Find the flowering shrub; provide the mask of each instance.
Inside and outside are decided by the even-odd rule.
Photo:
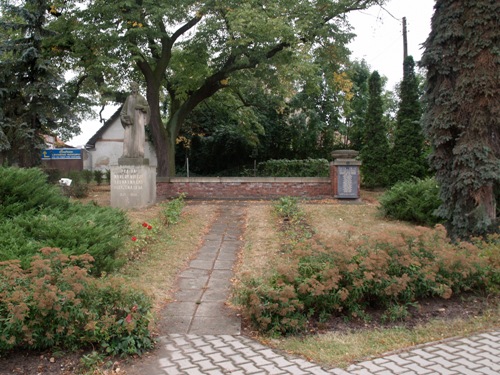
[[[39,255],[34,256],[28,269],[21,268],[19,261],[0,262],[0,341],[0,351],[16,348],[39,349],[54,347],[73,349],[91,344],[99,346],[111,354],[129,354],[140,353],[153,345],[149,330],[151,301],[144,294],[128,285],[122,280],[104,277],[97,279],[90,276],[89,272],[93,259],[90,255],[70,256],[65,255],[57,248],[44,248]]]
[[[281,253],[288,260],[280,264],[268,280],[247,280],[239,292],[240,300],[246,309],[245,313],[260,331],[279,334],[297,333],[305,329],[309,320],[325,320],[332,314],[366,318],[369,308],[380,308],[386,311],[386,316],[390,318],[404,318],[408,313],[406,307],[425,297],[449,298],[452,294],[470,290],[476,290],[499,285],[498,273],[489,256],[477,246],[469,243],[452,244],[447,240],[444,227],[438,226],[435,231],[419,227],[396,236],[382,235],[375,239],[356,240],[349,237],[339,237],[330,245],[321,244],[315,237],[283,241],[287,250]]]
[[[128,259],[132,260],[140,258],[147,248],[147,245],[153,243],[159,230],[159,226],[157,223],[151,224],[153,223],[143,222],[139,228],[133,231],[134,234],[130,238],[133,244],[128,248],[127,255]]]

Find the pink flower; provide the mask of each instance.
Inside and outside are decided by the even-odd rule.
[[[137,237],[135,236],[134,236],[130,239],[135,242],[136,240],[137,242]]]
[[[138,308],[138,306],[136,305],[134,305],[131,310],[132,312],[136,312]]]
[[[130,315],[129,313],[125,319],[126,323],[130,323],[132,320],[132,318],[131,313]]]

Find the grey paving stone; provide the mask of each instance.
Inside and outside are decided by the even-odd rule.
[[[423,345],[399,354],[391,354],[350,366],[346,370],[338,368],[328,369],[301,358],[282,354],[248,337],[241,336],[241,321],[236,312],[225,305],[231,286],[232,268],[243,243],[241,239],[244,221],[243,206],[221,204],[219,216],[206,236],[196,258],[190,262],[190,267],[181,273],[178,282],[178,288],[172,301],[162,313],[165,336],[160,338],[158,350],[146,360],[127,369],[127,375],[174,375],[179,374],[242,375],[255,374],[362,375],[445,375],[449,374],[466,375],[478,374],[495,375],[500,374],[500,330],[465,338],[427,345]]]

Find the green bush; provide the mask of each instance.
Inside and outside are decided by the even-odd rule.
[[[31,210],[38,211],[48,207],[56,207],[62,209],[66,209],[69,205],[68,199],[62,196],[58,187],[51,185],[47,183],[47,176],[38,168],[25,169],[10,167],[0,167],[0,219],[7,219]]]
[[[280,160],[269,160],[264,162],[258,163],[257,170],[257,175],[263,177],[329,177],[329,162],[325,159],[290,160],[282,159]],[[249,170],[246,174],[253,176],[253,171]]]
[[[104,172],[106,177],[107,183],[110,184],[111,182],[111,171],[112,170],[109,169],[105,170],[105,172]]]
[[[103,172],[100,170],[94,170],[93,175],[94,173],[94,179],[99,187],[102,183],[103,179]]]
[[[3,178],[0,179],[1,200],[0,213],[0,261],[19,259],[23,266],[27,266],[32,256],[38,253],[39,249],[46,247],[57,247],[62,249],[65,254],[72,255],[80,255],[88,253],[96,260],[92,270],[94,274],[99,274],[104,271],[108,272],[118,268],[120,264],[115,257],[116,253],[122,246],[129,227],[128,219],[123,211],[107,207],[102,207],[77,203],[70,203],[67,198],[63,197],[58,188],[47,184],[45,175],[36,169],[28,170],[11,168],[7,169],[0,169]]]
[[[165,225],[175,224],[179,221],[182,210],[185,205],[184,197],[185,199],[185,194],[180,194],[178,197],[167,202],[161,204],[161,213],[163,221]]]
[[[94,175],[92,171],[88,170],[82,170],[80,173],[83,179],[88,185],[93,179]]]
[[[104,351],[110,354],[139,354],[152,347],[153,343],[149,329],[151,318],[151,302],[149,298],[122,280],[107,278],[95,279],[89,276],[92,258],[87,255],[69,257],[61,253],[60,249],[44,248],[39,256],[34,257],[28,270],[21,268],[18,261],[0,262],[0,317],[0,352],[17,348],[28,349],[45,349],[53,347],[64,349],[74,349],[96,344]]]
[[[78,198],[83,198],[88,196],[89,184],[85,179],[87,174],[83,174],[79,171],[70,171],[68,176],[72,181],[71,186],[62,186],[63,194],[69,197]]]
[[[435,215],[436,210],[438,209],[441,203],[439,196],[439,187],[434,178],[429,178],[425,179],[416,179],[397,183],[390,189],[384,193],[380,199],[380,209],[383,215],[391,218],[425,225],[432,226],[440,222],[440,218]]]

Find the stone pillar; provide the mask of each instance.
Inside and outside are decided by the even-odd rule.
[[[332,152],[332,156],[334,161],[330,163],[330,173],[332,180],[332,185],[335,198],[342,199],[360,199],[360,168],[361,162],[355,159],[359,152],[352,150],[337,150]]]
[[[127,209],[132,208],[143,208],[155,204],[156,200],[156,168],[149,165],[149,160],[144,158],[122,158],[118,160],[118,166],[111,166],[111,206],[114,207]]]

